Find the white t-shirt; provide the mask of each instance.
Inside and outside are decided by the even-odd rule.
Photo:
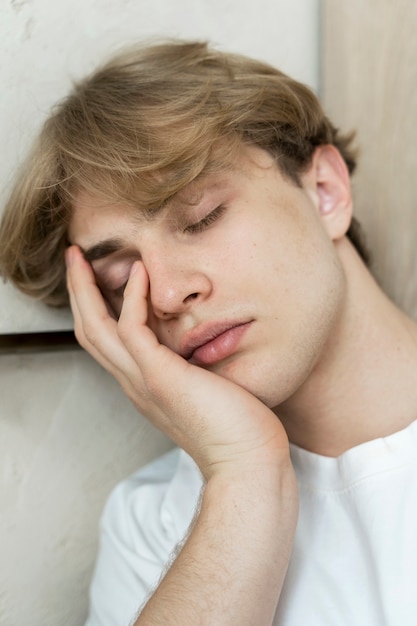
[[[357,446],[337,458],[323,457],[291,445],[291,455],[299,483],[300,511],[292,557],[273,626],[417,626],[417,420],[401,432]],[[86,626],[128,626],[170,562],[171,553],[186,533],[201,491],[202,481],[197,466],[183,451],[175,449],[118,485],[109,498],[102,518],[100,551],[91,588],[91,614]]]

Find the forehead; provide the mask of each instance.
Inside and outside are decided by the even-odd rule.
[[[101,225],[107,232],[110,227],[116,229],[122,215],[126,215],[127,206],[104,198],[89,192],[83,190],[75,193],[73,198],[72,207],[72,212],[68,232],[70,243],[76,243],[82,246],[84,240],[88,240],[94,238],[97,233],[97,227]]]
[[[103,234],[113,233],[115,237],[119,236],[126,222],[126,218],[131,220],[132,228],[150,221],[161,219],[167,215],[181,218],[187,214],[187,210],[208,200],[214,196],[220,196],[235,186],[239,188],[235,181],[242,176],[256,180],[257,176],[267,169],[272,167],[278,171],[275,160],[270,154],[259,148],[252,146],[248,146],[243,148],[232,167],[226,171],[218,171],[202,174],[167,201],[155,209],[141,209],[140,205],[106,198],[104,194],[81,190],[74,194],[72,204],[72,213],[68,231],[70,242],[84,247],[100,239]]]
[[[224,174],[219,174],[200,179],[184,189],[174,197],[155,210],[148,211],[129,203],[110,200],[87,191],[80,191],[74,195],[72,214],[68,230],[69,242],[78,244],[83,249],[87,249],[99,241],[103,241],[111,236],[115,241],[124,239],[139,228],[151,222],[155,223],[166,218],[180,220],[186,218],[187,211],[212,197],[220,197],[230,185],[230,177]]]

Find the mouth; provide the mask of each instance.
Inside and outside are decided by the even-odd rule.
[[[181,343],[180,354],[191,363],[197,365],[210,365],[222,360],[232,355],[238,348],[241,340],[243,336],[249,328],[253,320],[247,322],[221,323],[211,324],[207,326],[200,326],[186,335]]]

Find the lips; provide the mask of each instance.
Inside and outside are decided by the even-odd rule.
[[[237,349],[243,336],[253,321],[244,321],[242,322],[230,322],[212,323],[199,326],[185,335],[181,342],[180,351],[181,356],[193,363],[199,365],[208,365],[219,361],[233,354]]]

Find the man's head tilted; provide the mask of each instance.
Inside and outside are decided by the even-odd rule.
[[[265,63],[241,56],[219,52],[204,43],[174,41],[152,46],[132,48],[116,57],[77,85],[69,96],[55,107],[21,173],[6,209],[0,233],[0,272],[15,283],[21,290],[56,306],[67,304],[64,257],[74,196],[82,191],[113,202],[129,203],[142,211],[152,213],[200,176],[230,168],[243,144],[254,145],[268,151],[274,158],[282,173],[296,185],[300,184],[300,175],[308,167],[317,145],[332,144],[340,151],[351,174],[355,166],[350,137],[341,135],[328,119],[312,91]],[[355,222],[348,234],[355,240]]]

